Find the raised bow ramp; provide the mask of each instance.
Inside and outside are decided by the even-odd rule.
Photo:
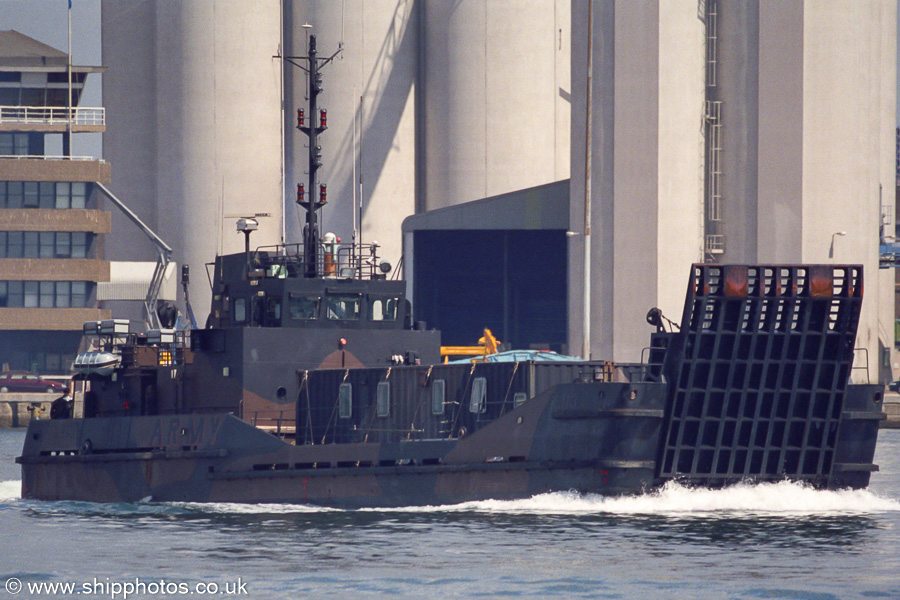
[[[661,479],[682,478],[701,485],[720,485],[740,480],[798,479],[826,487],[865,487],[875,467],[872,461],[881,413],[882,385],[850,385],[856,335],[863,296],[863,270],[859,265],[761,266],[694,264],[680,331],[669,339],[664,368],[669,385],[664,432],[658,464]]]

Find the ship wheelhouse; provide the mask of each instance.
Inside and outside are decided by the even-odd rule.
[[[320,266],[321,276],[313,278],[305,277],[302,270],[303,258],[294,245],[260,249],[253,253],[240,253],[218,257],[212,265],[214,272],[214,295],[208,328],[263,327],[396,330],[413,328],[411,307],[405,296],[405,282],[387,280],[386,275],[375,263],[374,247],[340,256],[325,254]],[[371,258],[367,260],[360,257],[364,250]]]

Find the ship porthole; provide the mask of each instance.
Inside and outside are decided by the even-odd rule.
[[[287,395],[287,391],[285,387],[282,386],[277,388],[276,392],[276,396],[279,400],[283,400],[285,399]]]
[[[81,453],[84,454],[91,454],[92,450],[92,443],[90,439],[86,439],[83,443],[81,447]]]

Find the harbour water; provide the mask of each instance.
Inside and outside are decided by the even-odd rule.
[[[176,598],[205,595],[276,599],[317,598],[607,598],[844,600],[851,598],[900,598],[900,430],[882,430],[875,460],[881,468],[866,491],[816,491],[794,484],[747,485],[719,491],[691,490],[673,485],[656,494],[614,499],[556,493],[514,502],[481,502],[455,506],[343,512],[304,506],[210,504],[104,504],[24,501],[20,497],[20,473],[12,458],[20,452],[24,431],[0,429],[0,598]],[[73,584],[69,593],[51,585]]]

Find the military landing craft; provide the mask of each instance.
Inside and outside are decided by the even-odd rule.
[[[648,360],[633,364],[593,361],[440,363],[440,334],[414,322],[403,282],[387,280],[373,245],[353,244],[338,249],[318,231],[317,212],[325,198],[315,194],[318,136],[326,127],[316,103],[321,84],[315,36],[310,36],[306,63],[309,80],[309,118],[320,117],[314,125],[298,114],[298,127],[310,137],[309,189],[298,188],[298,203],[306,209],[303,243],[251,249],[252,217],[237,223],[247,240],[245,252],[215,258],[210,319],[204,329],[132,331],[129,322],[113,320],[84,325],[98,350],[76,360],[77,378],[87,381],[83,417],[30,422],[21,458],[23,498],[112,502],[158,501],[303,503],[347,507],[443,504],[485,499],[510,499],[563,490],[610,495],[643,492],[675,479],[691,485],[722,486],[744,481],[798,480],[819,488],[863,488],[869,483],[881,411],[883,387],[849,382],[863,293],[861,265],[693,265],[680,326],[669,326],[652,310]]]

